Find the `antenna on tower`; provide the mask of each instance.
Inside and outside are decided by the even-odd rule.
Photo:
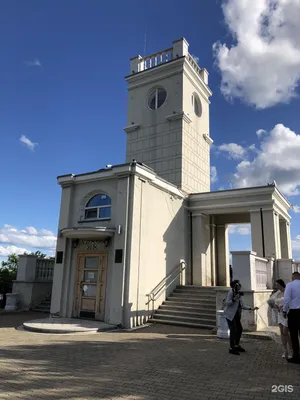
[[[147,38],[147,31],[145,27],[144,43],[144,58],[146,56],[146,52]]]

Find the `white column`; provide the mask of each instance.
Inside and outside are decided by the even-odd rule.
[[[197,214],[192,216],[193,232],[193,285],[210,286],[211,284],[211,277],[210,252],[210,234],[209,217],[201,214]]]
[[[256,253],[249,251],[231,251],[232,256],[233,280],[239,280],[244,290],[247,291],[256,290],[255,263],[255,257]]]
[[[59,236],[57,240],[56,252],[63,252],[63,260],[61,264],[55,263],[54,269],[53,280],[52,294],[51,305],[51,314],[61,313],[61,304],[63,297],[65,271],[66,257],[66,250],[67,242],[66,238]],[[74,186],[70,185],[62,188],[62,193],[60,213],[59,222],[59,231],[64,228],[70,227],[71,221],[73,187]]]
[[[272,209],[264,210],[257,209],[257,210],[250,210],[251,229],[252,245],[252,250],[256,253],[258,257],[274,258],[276,259],[281,258],[280,234],[279,227],[279,217],[277,213]]]
[[[258,257],[264,257],[264,252],[263,248],[264,246],[262,234],[262,227],[261,214],[259,209],[257,210],[252,210],[250,213],[251,229],[252,251],[256,253]]]
[[[273,211],[275,210],[263,210],[263,217],[264,233],[265,253],[265,257],[269,258],[272,257],[276,259],[281,259],[281,253],[279,237],[279,221],[278,214]]]
[[[281,251],[281,244],[280,225],[280,221],[279,216],[275,211],[274,216],[274,221],[275,235],[276,251],[277,251],[276,255],[277,259],[281,259],[282,258]]]
[[[188,55],[188,51],[189,45],[187,41],[183,38],[173,42],[173,59],[174,59]]]
[[[210,242],[211,250],[211,265],[212,285],[215,286],[217,285],[217,279],[216,260],[216,226],[214,223],[214,217],[211,217],[211,228],[210,226],[211,234],[211,244]]]
[[[139,55],[131,59],[130,60],[130,74],[131,74],[137,73],[143,71],[144,68],[143,67],[144,63],[141,61],[143,60],[141,56]]]
[[[126,301],[124,298],[124,294],[127,290],[126,284],[128,279],[127,273],[129,274],[129,268],[126,262],[127,256],[127,227],[129,215],[128,214],[128,207],[130,184],[130,177],[123,177],[118,179],[117,184],[117,199],[115,208],[116,218],[119,228],[115,235],[112,247],[113,255],[110,266],[110,272],[107,276],[107,298],[106,303],[109,304],[109,313],[106,317],[107,322],[117,325],[119,324],[123,324],[123,308],[127,306]],[[118,263],[115,263],[115,254],[117,249],[121,249],[123,252],[122,262]],[[128,270],[126,271],[127,266]]]
[[[280,219],[279,221],[280,231],[281,255],[281,259],[291,259],[292,257],[291,241],[290,226],[289,222],[284,219]]]
[[[27,282],[31,282],[35,280],[36,266],[36,261],[38,257],[34,255],[20,255],[19,258],[18,265],[17,276],[16,280],[19,281]]]
[[[292,273],[293,271],[292,266],[293,260],[291,259],[285,259],[287,260],[281,259],[283,260],[277,260],[276,264],[277,264],[276,278],[278,279],[282,279],[285,283],[291,282]]]
[[[219,286],[230,286],[230,279],[229,258],[228,235],[228,229],[227,225],[217,225],[216,229],[216,233],[217,255],[216,254],[217,262],[217,281]]]
[[[267,271],[267,289],[271,289],[273,288],[274,270],[274,258],[270,258],[269,260],[268,258]]]

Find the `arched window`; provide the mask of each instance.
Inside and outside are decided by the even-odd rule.
[[[106,220],[111,218],[111,201],[110,197],[105,194],[97,194],[88,201],[85,208],[85,219],[93,219]]]

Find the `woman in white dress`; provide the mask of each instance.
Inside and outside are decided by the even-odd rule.
[[[287,318],[284,318],[282,309],[283,309],[285,285],[284,281],[281,279],[276,280],[276,287],[277,291],[272,295],[268,301],[268,303],[272,309],[277,311],[278,320],[278,324],[280,329],[282,343],[284,350],[283,358],[291,358],[292,350],[292,346],[288,326],[288,322]]]

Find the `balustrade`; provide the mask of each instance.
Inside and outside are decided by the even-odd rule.
[[[35,279],[38,281],[51,281],[53,280],[54,260],[50,259],[37,259],[36,262],[36,270]]]

